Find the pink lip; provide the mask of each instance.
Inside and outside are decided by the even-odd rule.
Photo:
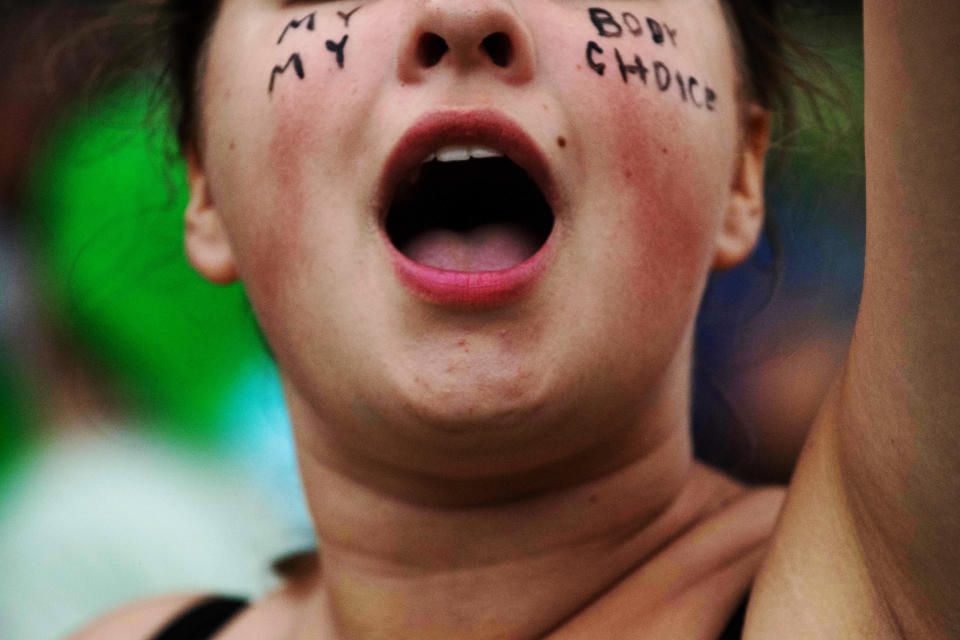
[[[523,296],[533,285],[545,267],[546,247],[524,262],[512,268],[500,271],[468,272],[442,270],[415,263],[391,246],[391,255],[395,271],[403,284],[419,297],[437,305],[461,307],[491,307],[506,304]]]
[[[556,234],[556,229],[538,252],[522,263],[502,271],[468,272],[443,270],[416,263],[397,250],[386,235],[384,221],[394,192],[400,181],[417,167],[428,154],[447,144],[480,144],[497,149],[523,168],[538,185],[556,213],[557,207],[555,186],[544,155],[528,134],[510,119],[492,110],[448,111],[430,114],[420,119],[404,134],[391,153],[385,165],[377,196],[381,233],[390,251],[391,260],[398,278],[412,293],[429,302],[443,306],[488,307],[503,305],[519,298],[529,291],[545,269]]]

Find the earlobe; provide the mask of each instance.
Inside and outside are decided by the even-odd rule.
[[[237,280],[238,276],[231,245],[209,188],[208,180],[195,149],[190,149],[186,155],[188,173],[189,199],[185,213],[185,249],[189,262],[198,273],[211,282],[218,284],[228,284]]]
[[[771,115],[769,111],[757,105],[749,105],[744,124],[744,136],[732,181],[729,203],[717,240],[716,251],[713,267],[716,271],[734,268],[749,256],[756,244],[763,225],[765,215],[764,198],[764,182],[765,160],[770,138]]]

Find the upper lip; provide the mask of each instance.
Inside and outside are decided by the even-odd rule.
[[[434,112],[421,117],[405,132],[388,156],[381,175],[376,201],[382,225],[389,210],[398,185],[420,165],[427,156],[442,146],[456,144],[474,144],[487,146],[502,153],[524,170],[538,186],[555,213],[557,209],[555,183],[545,155],[527,132],[511,119],[495,110],[483,110]]]

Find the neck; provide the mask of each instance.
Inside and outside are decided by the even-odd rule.
[[[301,456],[302,471],[322,550],[323,573],[305,617],[324,611],[329,624],[328,636],[345,639],[418,637],[426,640],[455,638],[467,640],[540,638],[557,628],[712,512],[718,504],[718,485],[725,500],[734,489],[691,461],[687,433],[680,431],[646,451],[646,455],[584,483],[508,501],[458,507],[430,505],[386,493],[341,472],[307,452]],[[664,583],[662,594],[651,591],[641,595],[654,601],[674,586]],[[317,624],[304,622],[302,638]]]
[[[534,640],[561,630],[612,597],[616,585],[645,566],[684,565],[684,571],[655,571],[629,599],[631,610],[653,610],[678,595],[703,567],[675,555],[676,543],[743,489],[723,477],[693,463],[687,415],[690,358],[681,359],[634,408],[607,407],[616,416],[593,415],[596,424],[630,414],[624,429],[608,429],[601,443],[573,457],[520,473],[470,477],[432,476],[396,469],[342,445],[336,427],[320,421],[312,406],[288,384],[288,403],[296,437],[301,473],[322,556],[322,574],[298,609],[295,638],[350,640],[417,638],[421,640]],[[713,558],[727,560],[725,542],[720,542]],[[538,453],[536,448],[521,453],[533,459]]]

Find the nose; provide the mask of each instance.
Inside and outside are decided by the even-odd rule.
[[[475,73],[488,73],[511,85],[517,85],[530,81],[534,75],[535,57],[532,37],[509,0],[418,0],[409,33],[402,39],[398,63],[398,75],[401,81],[408,84],[422,82],[431,75],[447,71],[460,75]]]

